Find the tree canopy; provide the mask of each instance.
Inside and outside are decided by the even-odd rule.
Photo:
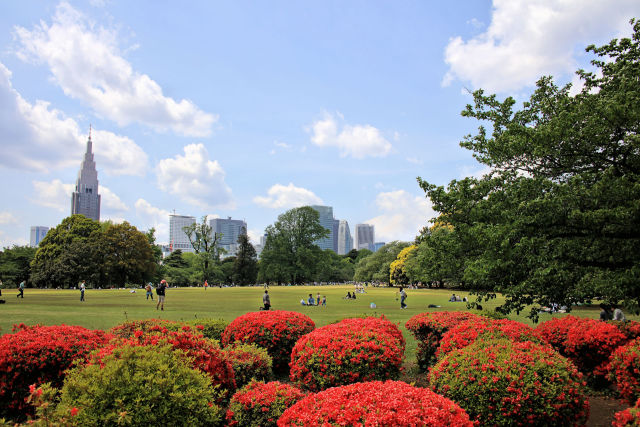
[[[473,93],[474,103],[466,107],[462,115],[482,122],[476,134],[466,136],[460,146],[472,151],[475,158],[492,169],[485,177],[454,180],[446,188],[418,179],[442,221],[450,227],[446,232],[426,233],[415,255],[431,266],[428,277],[452,277],[478,292],[481,297],[490,298],[497,292],[503,292],[507,300],[499,309],[504,312],[519,311],[532,304],[529,316],[536,319],[539,307],[553,303],[565,305],[601,298],[613,303],[621,303],[638,312],[640,300],[640,135],[640,23],[632,20],[633,38],[616,39],[601,47],[589,46],[586,50],[594,54],[594,72],[578,71],[584,87],[572,96],[570,84],[559,88],[550,76],[541,78],[529,100],[517,109],[515,100],[509,97],[502,101],[479,90]],[[438,266],[436,260],[451,260]]]

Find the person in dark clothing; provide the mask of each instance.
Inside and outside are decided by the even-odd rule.
[[[159,306],[161,310],[164,310],[165,292],[166,292],[167,284],[166,280],[162,279],[160,283],[156,289],[156,293],[158,296],[158,301],[156,307],[157,310]]]

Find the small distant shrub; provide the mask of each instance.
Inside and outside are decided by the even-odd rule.
[[[231,363],[235,375],[236,387],[240,388],[248,384],[253,379],[260,381],[268,381],[272,375],[272,360],[266,350],[254,344],[233,344],[228,347],[224,348],[223,353],[226,359]]]
[[[615,413],[614,419],[612,423],[612,427],[640,427],[640,398],[634,406],[625,410]]]
[[[588,401],[583,391],[584,384],[582,377],[573,364],[546,344],[542,345],[531,342],[516,342],[504,339],[479,340],[468,346],[451,352],[430,369],[428,377],[430,386],[435,392],[440,393],[459,403],[479,425],[506,426],[531,425],[583,426],[588,416]]]
[[[300,337],[310,332],[316,327],[312,319],[302,313],[275,310],[271,311],[250,312],[235,319],[226,328],[222,336],[222,343],[225,347],[234,342],[255,344],[267,350],[273,361],[273,370],[286,370],[290,360],[291,350]]]
[[[477,315],[466,312],[455,312],[442,311],[438,312],[432,312],[422,313],[414,316],[406,322],[405,328],[413,334],[417,341],[417,346],[416,355],[419,368],[424,371],[435,362],[435,354],[443,334],[453,327],[460,323],[473,318],[480,318]]]
[[[70,371],[61,390],[61,399],[56,412],[62,416],[72,415],[75,425],[220,425],[224,413],[215,403],[218,399],[207,375],[191,368],[189,363],[185,363],[185,356],[167,346],[124,346],[115,349],[108,355],[103,356],[101,364],[79,365]]]
[[[617,386],[620,396],[631,404],[640,398],[640,339],[636,339],[625,345],[617,348],[611,357],[608,369],[608,379]]]
[[[411,426],[472,426],[467,413],[454,402],[428,389],[415,387],[403,382],[395,381],[374,381],[353,384],[329,389],[306,397],[285,411],[278,421],[278,427],[295,426],[394,426],[398,427]]]
[[[397,379],[401,371],[404,347],[400,343],[397,336],[389,330],[388,321],[374,318],[364,322],[354,322],[361,319],[348,319],[343,322],[324,326],[302,337],[296,344],[292,351],[290,377],[291,381],[306,389],[315,391],[356,382],[391,379]]]
[[[506,319],[494,320],[483,318],[479,318],[466,321],[459,324],[444,334],[436,353],[436,357],[440,359],[455,349],[459,349],[469,345],[479,339],[504,338],[519,342],[526,341],[543,342],[536,334],[534,329],[523,323]]]
[[[256,381],[249,384],[240,390],[232,397],[226,417],[229,426],[244,427],[260,426],[263,427],[276,427],[277,421],[284,411],[306,396],[306,393],[293,386],[275,381],[266,383]]]
[[[127,321],[113,327],[108,331],[112,334],[121,338],[132,338],[135,334],[136,331],[149,332],[152,330],[157,330],[158,327],[174,331],[180,329],[181,324],[177,322],[161,319],[144,319],[142,320],[137,320]]]
[[[26,415],[33,415],[33,407],[25,402],[29,392],[29,386],[51,382],[54,387],[60,387],[64,378],[65,371],[72,366],[74,360],[84,358],[93,350],[105,344],[110,340],[111,336],[103,331],[96,331],[77,326],[60,325],[56,326],[27,326],[21,325],[15,329],[16,333],[3,335],[0,340],[0,416],[18,420],[24,419]]]
[[[507,319],[508,317],[504,314],[498,312],[494,310],[485,309],[480,312],[480,316],[486,317],[490,319],[496,320]]]
[[[207,318],[203,319],[197,319],[186,322],[183,323],[192,326],[196,328],[207,338],[216,340],[221,341],[224,330],[228,325],[230,323],[223,319],[218,319]]]

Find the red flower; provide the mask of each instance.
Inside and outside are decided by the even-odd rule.
[[[72,407],[74,408],[71,408],[70,412],[71,416],[75,417],[78,413],[79,411],[76,407]]]

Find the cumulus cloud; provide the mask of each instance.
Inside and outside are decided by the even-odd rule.
[[[588,44],[602,42],[629,32],[628,18],[640,15],[640,3],[636,0],[619,0],[613,3],[599,0],[494,0],[491,21],[485,32],[465,41],[459,36],[451,39],[445,50],[445,61],[450,67],[442,82],[444,86],[456,79],[470,83],[475,89],[482,88],[492,92],[516,91],[526,86],[532,86],[541,75],[567,76],[579,68],[577,54],[583,51]]]
[[[3,154],[0,158],[0,166],[42,172],[73,166],[79,166],[86,146],[87,135],[82,133],[77,122],[60,111],[52,108],[48,102],[37,100],[34,105],[25,100],[12,86],[10,70],[0,63],[0,143]],[[147,162],[147,154],[130,138],[99,129],[92,134],[95,158],[99,169],[111,175],[144,175]]]
[[[34,203],[39,205],[57,210],[61,212],[68,210],[70,213],[71,205],[71,196],[74,190],[74,184],[66,184],[57,178],[49,182],[45,181],[32,181],[34,189],[34,197],[30,199]]]
[[[129,207],[112,191],[108,187],[100,186],[99,189],[99,193],[101,196],[101,210],[105,210],[107,213],[128,211]]]
[[[147,75],[136,71],[122,55],[118,46],[118,35],[115,30],[99,26],[67,3],[62,1],[58,6],[50,24],[43,22],[31,29],[15,26],[15,35],[20,45],[17,54],[22,59],[48,65],[55,81],[67,95],[88,104],[97,114],[108,118],[123,126],[133,122],[139,122],[159,132],[172,131],[180,135],[191,136],[210,136],[212,125],[219,119],[216,115],[203,112],[192,101],[184,99],[178,101],[164,95],[161,86]]]
[[[338,113],[337,117],[327,113],[323,119],[315,121],[310,128],[312,134],[311,139],[312,143],[320,147],[335,147],[339,149],[341,157],[350,156],[354,158],[361,159],[368,156],[375,157],[385,157],[391,151],[392,145],[382,134],[380,130],[370,125],[350,125],[343,122],[342,116]]]
[[[168,242],[169,236],[169,218],[170,212],[152,205],[147,201],[141,198],[135,202],[136,215],[141,220],[142,228],[143,229],[147,230],[153,227],[156,231],[155,235],[156,237],[156,242]]]
[[[375,225],[375,231],[376,241],[381,241],[388,242],[396,240],[412,241],[419,232],[422,227],[429,225],[428,221],[437,215],[432,208],[430,201],[423,196],[414,196],[403,190],[395,190],[397,191],[383,192],[378,194],[376,198],[376,205],[382,214],[366,221],[364,223]]]
[[[285,186],[277,183],[267,190],[267,196],[257,196],[253,198],[254,203],[264,207],[276,209],[287,209],[309,205],[318,204],[322,204],[322,200],[310,190],[300,187],[294,186],[292,182]]]
[[[0,212],[0,225],[10,224],[14,224],[18,222],[16,217],[11,213],[6,211],[2,212]]]
[[[210,161],[208,152],[203,144],[191,144],[184,147],[184,156],[178,154],[173,158],[164,159],[159,162],[157,169],[157,181],[160,189],[176,196],[187,202],[205,209],[218,207],[231,208],[235,207],[232,197],[232,192],[225,182],[225,172],[217,161]]]

